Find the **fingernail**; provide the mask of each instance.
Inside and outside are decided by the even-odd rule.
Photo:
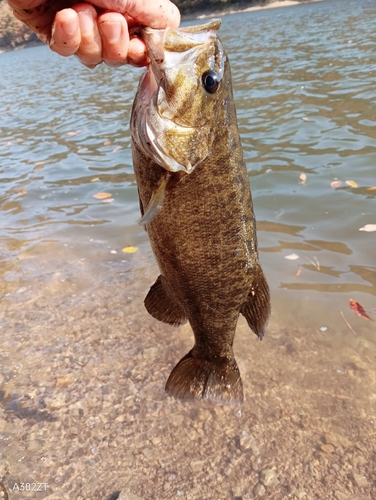
[[[63,30],[66,35],[71,35],[77,31],[78,27],[78,19],[76,14],[75,16],[70,19],[66,19],[61,25],[62,30]]]
[[[116,42],[120,39],[122,28],[122,26],[120,22],[109,22],[105,21],[101,23],[100,24],[100,29],[107,40],[108,42],[112,43]]]
[[[94,22],[91,11],[80,11],[78,15],[79,15],[81,31],[82,34],[89,34],[93,32],[94,24]]]

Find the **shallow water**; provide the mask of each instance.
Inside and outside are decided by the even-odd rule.
[[[349,298],[359,301],[371,316],[376,317],[375,232],[358,231],[367,224],[376,224],[376,190],[367,189],[376,186],[376,42],[374,34],[375,2],[333,1],[224,16],[221,36],[230,57],[239,122],[257,216],[260,257],[272,291],[273,314],[265,340],[260,344],[241,319],[234,345],[245,388],[245,403],[242,410],[202,404],[184,404],[167,398],[162,389],[171,369],[193,344],[189,326],[174,329],[152,319],[143,308],[143,298],[158,273],[145,233],[137,223],[139,211],[130,151],[129,115],[140,71],[132,68],[86,70],[74,59],[59,58],[42,47],[0,54],[0,276],[0,454],[1,491],[10,498],[115,499],[119,490],[127,489],[143,499],[197,498],[218,499],[260,498],[369,499],[376,495],[375,423],[376,419],[376,326],[350,311]],[[42,492],[20,492],[14,484],[49,483]],[[106,204],[92,196],[99,192],[110,192],[114,201]],[[134,254],[121,252],[128,246],[138,247]],[[343,181],[339,188],[330,187],[333,180]]]

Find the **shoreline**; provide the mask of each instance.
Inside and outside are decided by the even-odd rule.
[[[269,2],[265,4],[261,4],[255,5],[248,7],[244,7],[244,4],[234,4],[233,6],[211,11],[210,13],[206,10],[198,10],[192,13],[182,14],[182,21],[188,21],[196,19],[204,19],[212,17],[217,17],[241,13],[278,8],[296,6],[301,4],[308,3],[312,3],[324,1],[325,0],[275,0]]]

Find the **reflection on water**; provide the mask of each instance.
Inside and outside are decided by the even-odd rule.
[[[49,482],[46,492],[10,492],[10,498],[116,498],[116,492],[126,487],[142,499],[199,498],[237,499],[242,498],[370,499],[376,496],[374,463],[376,360],[375,323],[356,316],[349,308],[349,298],[359,301],[374,319],[376,315],[375,235],[358,229],[376,221],[376,175],[376,102],[374,2],[331,1],[225,16],[220,31],[231,60],[239,121],[257,215],[260,257],[272,290],[273,314],[265,341],[258,343],[241,319],[235,341],[235,349],[245,387],[245,404],[242,410],[200,404],[184,405],[166,397],[162,388],[171,369],[193,343],[189,326],[176,329],[156,322],[143,310],[143,298],[158,273],[144,231],[137,223],[139,209],[130,153],[129,115],[140,71],[132,68],[86,70],[73,59],[60,59],[43,47],[1,54],[0,111],[0,335],[0,476],[8,492],[16,482]],[[109,192],[114,201],[107,203],[92,197],[99,192]],[[139,248],[133,255],[121,251],[127,245]],[[343,182],[339,187],[330,187],[334,179]]]

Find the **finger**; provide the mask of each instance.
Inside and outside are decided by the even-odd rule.
[[[139,67],[146,66],[149,61],[149,57],[147,56],[147,52],[145,44],[141,39],[135,37],[130,39],[128,54],[128,63],[134,66]]]
[[[129,35],[127,22],[122,14],[112,12],[108,12],[98,16],[98,26],[102,41],[102,58],[107,65],[112,66],[117,66],[128,63],[127,62],[129,43]]]
[[[54,23],[52,27],[50,46],[51,50],[63,56],[69,56],[75,54],[79,47],[81,40],[81,35],[78,14],[72,9],[64,9],[56,14]]]
[[[102,62],[102,47],[101,38],[97,24],[97,13],[94,7],[88,4],[78,4],[73,7],[73,10],[78,14],[79,26],[81,34],[81,39],[79,47],[76,54],[82,63],[92,68]]]
[[[91,3],[96,6],[121,13],[127,13],[138,22],[146,26],[158,29],[162,29],[167,27],[178,28],[180,21],[180,13],[177,7],[173,3],[168,0],[140,0],[136,1],[132,0],[91,0]]]

